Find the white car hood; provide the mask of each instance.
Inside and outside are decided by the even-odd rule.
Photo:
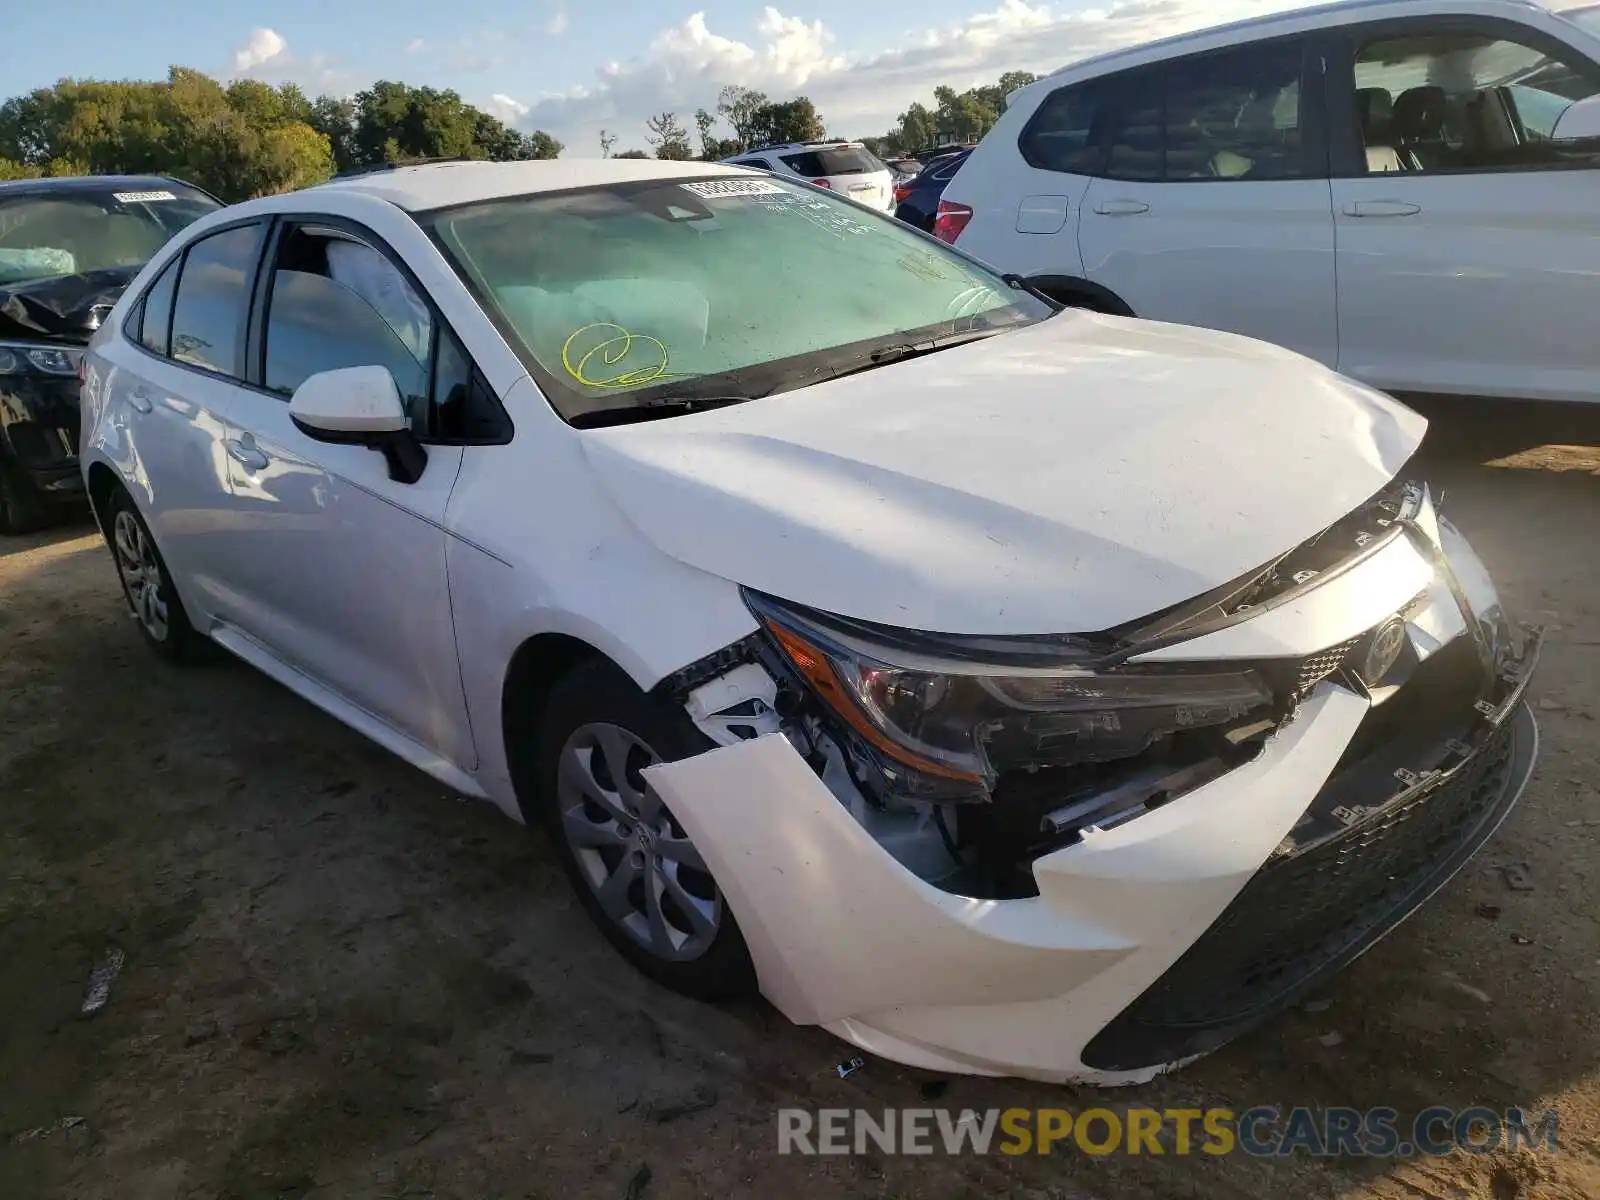
[[[581,433],[592,468],[621,509],[657,547],[685,563],[775,596],[855,618],[926,631],[995,634],[1096,631],[1166,608],[1265,564],[1360,505],[1396,474],[1421,441],[1427,422],[1399,404],[1298,355],[1249,339],[1194,328],[1068,312],[1020,331],[725,409]]]

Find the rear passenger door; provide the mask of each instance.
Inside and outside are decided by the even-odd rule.
[[[1334,168],[1341,371],[1388,390],[1590,401],[1600,390],[1600,344],[1594,335],[1600,287],[1600,144],[1566,143],[1550,137],[1561,113],[1573,102],[1600,93],[1600,66],[1566,44],[1516,21],[1474,17],[1423,17],[1344,28],[1329,37],[1329,120]]]
[[[1332,365],[1338,349],[1331,199],[1322,129],[1321,64],[1301,38],[1283,38],[1182,58],[1108,79],[1095,140],[1103,143],[1102,157],[1082,203],[1078,234],[1085,276],[1119,296],[1140,316],[1237,332],[1282,345]]]
[[[108,380],[110,410],[119,415],[115,444],[106,447],[137,497],[195,626],[204,632],[213,618],[228,615],[232,592],[224,570],[232,531],[227,428],[241,395],[250,287],[263,246],[265,223],[257,221],[230,226],[199,238],[159,273],[133,308],[125,327],[129,351]]]

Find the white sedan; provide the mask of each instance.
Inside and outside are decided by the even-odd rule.
[[[548,829],[585,908],[621,953],[662,984],[709,1000],[759,989],[783,1012],[888,1058],[948,1071],[1127,1083],[1202,1053],[1291,1002],[1400,922],[1469,858],[1509,811],[1532,768],[1537,732],[1523,699],[1538,641],[1507,620],[1479,560],[1406,470],[1425,423],[1407,409],[1300,356],[1236,336],[1056,308],[1020,284],[893,220],[803,185],[714,164],[612,161],[434,165],[379,172],[223,210],[186,229],[144,268],[86,353],[81,453],[88,489],[144,640],[172,661],[209,638],[449,786]]]

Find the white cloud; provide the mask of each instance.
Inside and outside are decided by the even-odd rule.
[[[427,45],[426,40],[420,37],[415,37],[409,41],[405,49],[407,54],[417,54],[426,49]]]
[[[559,3],[554,14],[546,27],[546,32],[552,36],[560,36],[568,30],[570,22],[565,3]]]
[[[231,78],[249,77],[273,84],[294,83],[313,95],[326,94],[346,96],[354,93],[366,81],[344,68],[335,60],[324,54],[304,56],[293,51],[284,37],[271,28],[254,29],[246,43],[233,51]],[[225,79],[230,73],[219,72]]]
[[[288,48],[288,43],[278,32],[269,28],[258,28],[253,30],[245,44],[235,49],[233,56],[234,70],[239,73],[246,73],[284,55]]]
[[[488,103],[483,106],[484,110],[507,124],[515,124],[530,111],[529,106],[505,94],[497,93],[492,95]]]
[[[780,100],[803,92],[815,102],[831,132],[854,136],[884,132],[911,101],[931,102],[933,87],[947,83],[959,89],[991,82],[1005,71],[1019,69],[1043,74],[1091,55],[1230,20],[1298,6],[1306,0],[1113,0],[1109,7],[1071,10],[1019,0],[999,0],[998,7],[977,13],[958,25],[912,32],[897,47],[872,54],[840,53],[832,33],[822,22],[786,15],[770,5],[763,10],[748,41],[712,31],[701,11],[657,33],[643,57],[601,65],[593,83],[539,98],[518,123],[524,128],[544,128],[565,142],[573,155],[597,155],[600,127],[618,130],[624,143],[642,139],[644,118],[653,113],[673,109],[686,124],[695,107],[712,107],[720,86],[731,83],[757,88]]]

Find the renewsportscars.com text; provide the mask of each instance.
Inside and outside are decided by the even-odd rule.
[[[1063,1109],[952,1110],[943,1108],[778,1110],[779,1154],[1038,1154],[1223,1155],[1241,1153],[1253,1156],[1382,1157],[1440,1156],[1459,1151],[1475,1154],[1522,1147],[1557,1150],[1556,1114],[1552,1109],[1530,1117],[1520,1109],[1430,1107],[1406,1121],[1393,1107],[1367,1109],[1257,1106],[1246,1109],[1090,1108],[1079,1112]]]

